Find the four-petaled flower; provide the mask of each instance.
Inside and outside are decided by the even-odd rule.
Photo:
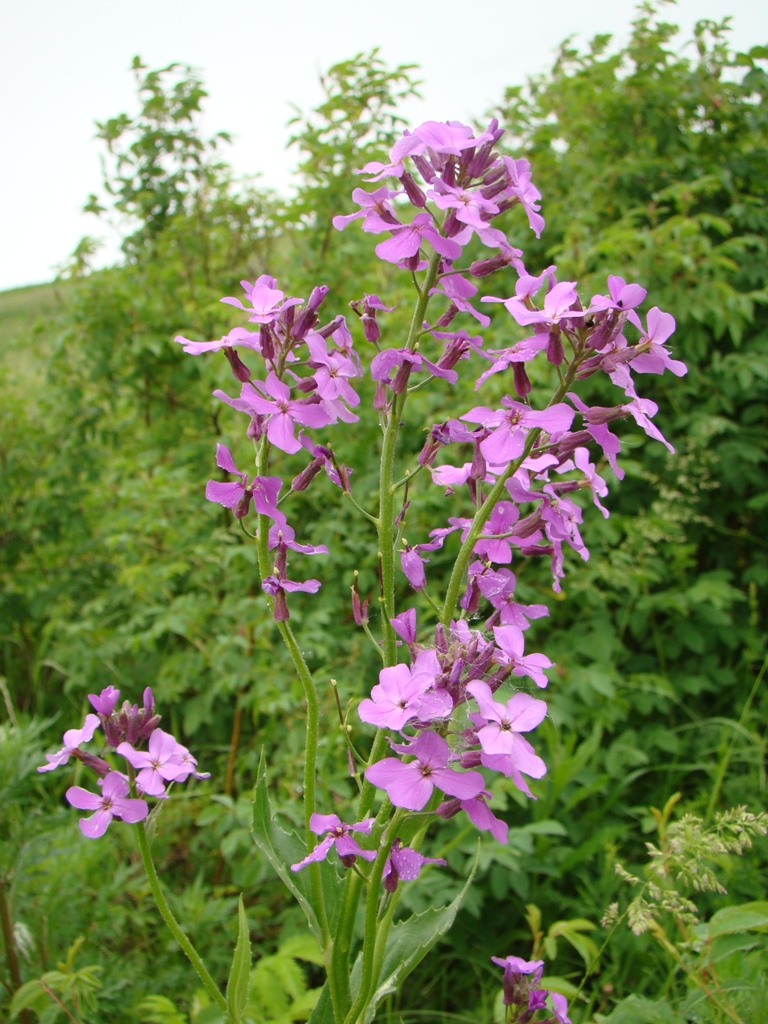
[[[101,794],[94,794],[78,786],[70,787],[65,794],[67,801],[77,809],[96,811],[91,817],[80,820],[79,826],[84,835],[89,838],[98,838],[103,835],[113,817],[117,817],[129,823],[134,823],[144,820],[149,812],[145,800],[129,797],[129,785],[125,778],[116,770],[107,774],[103,781]]]
[[[375,818],[371,817],[351,825],[342,822],[336,814],[323,815],[315,813],[310,818],[309,828],[317,835],[326,834],[325,838],[301,861],[290,866],[291,870],[295,872],[314,862],[324,860],[331,848],[335,845],[339,857],[345,867],[351,867],[357,856],[372,862],[376,857],[376,850],[363,850],[350,833],[354,832],[367,834],[371,833]]]

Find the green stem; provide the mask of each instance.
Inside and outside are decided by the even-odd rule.
[[[345,1019],[344,1024],[357,1024],[369,1002],[370,994],[375,985],[376,979],[374,969],[376,957],[378,915],[380,903],[382,873],[398,829],[407,812],[398,809],[384,834],[376,860],[373,864],[369,878],[366,903],[364,937],[361,958],[361,974],[359,991]]]
[[[302,653],[288,622],[278,621],[277,626],[284,643],[289,652],[296,672],[302,686],[307,711],[306,732],[306,751],[304,769],[304,788],[305,830],[307,849],[311,851],[316,844],[317,838],[310,828],[310,820],[315,811],[316,799],[316,768],[319,732],[319,706],[313,679]],[[327,942],[330,938],[319,864],[310,864],[310,880],[314,907],[318,916],[318,921]],[[270,522],[269,517],[260,514],[258,518],[258,530],[257,553],[260,577],[264,579],[271,571],[268,541]],[[269,443],[264,437],[256,448],[256,463],[257,475],[267,475],[269,456]],[[266,594],[271,611],[274,601]]]
[[[227,1002],[191,942],[182,930],[175,918],[162,891],[159,879],[152,858],[144,824],[142,820],[136,827],[139,848],[147,878],[157,907],[167,927],[191,963],[211,999],[223,1013],[227,1013]]]

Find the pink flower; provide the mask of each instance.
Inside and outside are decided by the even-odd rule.
[[[325,831],[326,837],[303,860],[290,866],[292,871],[297,872],[309,864],[323,860],[334,845],[340,858],[345,867],[351,867],[357,856],[372,862],[376,857],[376,850],[363,850],[350,834],[352,832],[361,832],[370,835],[375,819],[371,817],[352,825],[344,824],[336,814],[324,815],[314,813],[310,819],[310,829],[319,836]]]
[[[56,754],[46,755],[47,765],[38,767],[37,772],[48,772],[66,763],[73,752],[82,744],[91,740],[100,720],[96,714],[87,714],[83,728],[77,730],[73,729],[65,731],[63,738],[64,745]],[[120,691],[116,691],[118,696]]]
[[[77,786],[70,787],[65,794],[67,801],[78,809],[96,811],[91,817],[80,820],[79,826],[84,835],[89,838],[97,838],[103,835],[113,817],[117,817],[129,823],[134,823],[146,819],[149,808],[144,800],[128,797],[129,791],[128,783],[118,771],[112,771],[104,778],[101,795],[91,793]]]
[[[387,792],[392,803],[396,806],[416,811],[422,810],[429,800],[435,787],[450,795],[463,800],[476,796],[484,787],[482,774],[472,771],[461,774],[448,768],[451,753],[447,742],[434,732],[424,731],[408,746],[394,746],[396,750],[412,755],[415,759],[407,764],[395,758],[386,758],[371,765],[364,773],[368,781]]]
[[[139,770],[136,779],[137,787],[144,793],[151,796],[160,797],[165,795],[165,782],[180,781],[187,778],[190,773],[187,766],[182,760],[185,749],[181,748],[173,736],[157,728],[150,737],[147,751],[136,751],[130,743],[124,742],[118,746],[117,753],[125,757],[134,768]]]

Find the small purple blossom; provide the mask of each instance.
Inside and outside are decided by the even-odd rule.
[[[357,856],[372,862],[376,857],[376,850],[363,850],[350,834],[352,832],[370,834],[375,820],[373,816],[353,825],[344,824],[336,814],[324,815],[313,813],[310,819],[310,828],[317,836],[326,833],[326,837],[301,861],[290,866],[292,871],[297,872],[309,864],[324,860],[331,848],[335,846],[340,859],[345,867],[351,867]]]
[[[412,848],[402,846],[400,840],[396,839],[391,848],[382,873],[382,881],[385,889],[389,892],[394,892],[399,882],[417,880],[421,869],[425,864],[432,864],[446,866],[447,862],[442,858],[433,858],[425,857]]]
[[[94,794],[78,786],[70,787],[65,794],[67,801],[74,807],[81,810],[91,810],[96,812],[91,817],[80,820],[79,826],[84,835],[89,838],[98,838],[104,834],[114,816],[132,824],[144,820],[149,812],[145,800],[129,797],[129,784],[118,771],[111,771],[103,780],[101,794]]]
[[[63,738],[63,747],[54,754],[46,755],[47,765],[36,768],[38,772],[48,772],[66,763],[71,755],[84,743],[89,742],[100,723],[99,717],[94,714],[87,714],[82,729],[72,729],[65,732]],[[119,691],[116,692],[119,697]]]
[[[432,731],[423,731],[406,747],[395,747],[412,756],[413,760],[407,763],[394,758],[386,758],[368,767],[365,773],[366,779],[379,788],[384,789],[395,806],[417,811],[422,810],[429,800],[435,787],[448,794],[463,799],[470,799],[478,794],[484,787],[483,776],[477,772],[458,773],[448,767],[451,756],[450,748],[445,740]]]

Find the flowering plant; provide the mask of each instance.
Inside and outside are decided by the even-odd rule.
[[[320,316],[329,289],[317,285],[306,301],[286,294],[269,274],[243,284],[244,299],[225,297],[246,319],[216,342],[175,338],[191,356],[221,350],[240,388],[235,396],[216,389],[215,396],[247,417],[245,432],[255,449],[255,474],[239,469],[228,446],[218,444],[215,463],[231,480],[209,480],[205,497],[230,509],[256,547],[260,582],[303,689],[307,712],[303,835],[285,832],[272,817],[265,763],[259,767],[254,806],[253,837],[301,906],[322,953],[327,980],[310,1019],[315,1024],[368,1024],[384,996],[395,989],[451,926],[471,879],[449,905],[395,922],[401,885],[446,862],[418,851],[431,826],[460,813],[496,842],[505,843],[509,825],[492,811],[487,773],[500,772],[528,797],[547,769],[529,737],[548,714],[543,692],[552,661],[526,644],[527,630],[548,608],[517,602],[513,559],[549,558],[554,591],[560,591],[567,547],[587,560],[577,491],[586,490],[605,517],[608,486],[590,452],[596,448],[619,480],[620,441],[609,425],[630,416],[650,436],[671,448],[653,421],[658,407],[636,392],[634,374],[686,373],[666,347],[675,319],[654,306],[642,321],[638,309],[647,296],[642,286],[609,276],[606,293],[580,298],[575,281],[558,281],[554,265],[534,273],[500,227],[502,215],[518,205],[537,238],[545,226],[529,163],[498,151],[503,133],[494,120],[480,134],[457,122],[422,124],[395,143],[388,163],[367,163],[361,173],[377,187],[352,192],[359,211],[333,219],[339,231],[361,219],[363,232],[385,236],[376,246],[377,256],[410,276],[416,297],[407,335],[386,347],[382,327],[392,309],[369,293],[349,303],[373,358],[363,358],[344,315]],[[378,680],[356,710],[360,721],[376,729],[366,754],[349,742],[350,773],[358,788],[357,810],[347,823],[329,810],[316,785],[320,718],[316,684],[290,623],[291,594],[317,592],[322,580],[289,578],[289,558],[329,554],[327,546],[306,544],[289,521],[290,497],[310,487],[322,472],[375,531],[381,615],[375,620],[354,582],[351,613],[382,659]],[[244,911],[225,998],[169,911],[154,873],[143,824],[148,812],[145,797],[166,798],[166,784],[199,775],[189,752],[159,728],[150,690],[142,707],[116,709],[118,694],[110,688],[96,698],[82,730],[70,730],[44,772],[76,756],[101,778],[101,796],[73,787],[66,795],[71,805],[96,812],[80,826],[87,837],[98,838],[114,816],[138,826],[140,846],[160,909],[223,1015],[244,1022],[250,952]],[[438,381],[454,386],[462,375],[479,389],[502,373],[511,385],[500,401],[461,410],[450,397],[413,465],[404,464],[399,443],[410,392]],[[326,433],[333,425],[357,423],[362,403],[355,384],[369,373],[374,386],[373,409],[381,428],[377,506],[366,510]],[[565,999],[542,984],[543,962],[493,957],[503,971],[504,1003],[509,1021],[569,1021]],[[451,504],[444,520],[413,546],[404,537],[416,484],[439,488]],[[470,331],[491,321],[476,303],[500,303],[526,336],[504,348],[485,350],[483,336]],[[458,551],[441,597],[428,575],[429,556],[458,533]],[[605,373],[620,393],[614,406],[590,406],[577,393],[581,380]],[[81,751],[101,723],[109,747],[126,761],[124,774],[103,758]],[[517,276],[512,295],[480,295],[476,281],[509,269]],[[400,575],[426,602],[434,622],[419,624],[412,602],[402,602]],[[280,474],[280,458],[305,453],[305,466],[289,481]],[[552,368],[553,389],[534,388],[541,362]],[[361,937],[355,929],[360,906],[365,918]]]

